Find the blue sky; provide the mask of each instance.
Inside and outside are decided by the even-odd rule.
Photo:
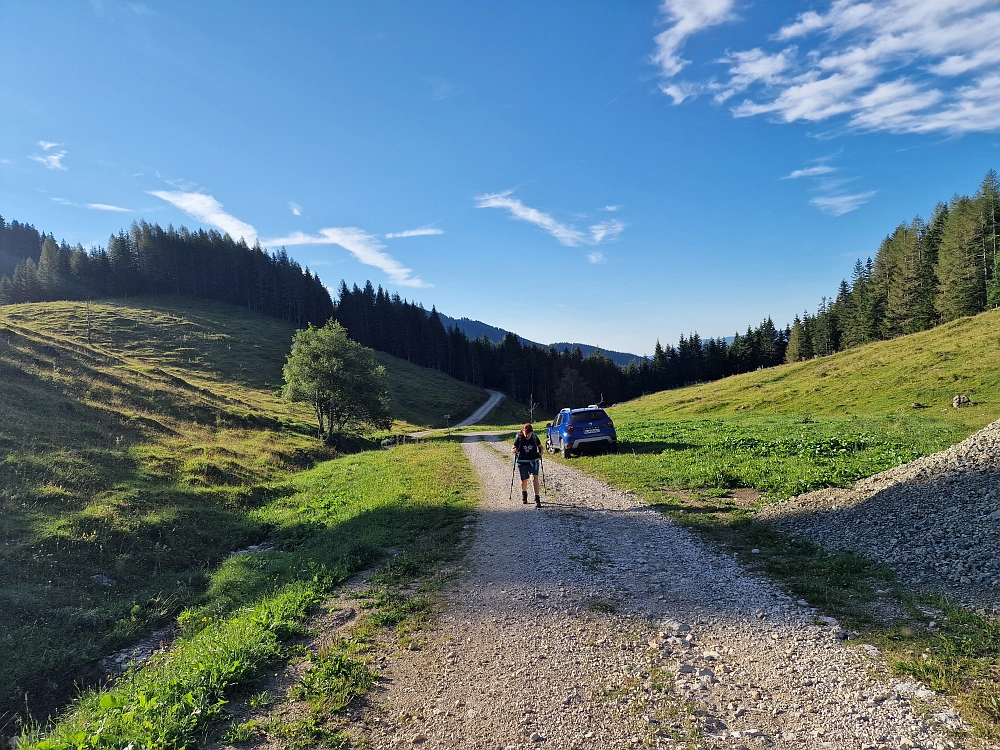
[[[771,314],[779,325],[815,305],[898,224],[959,192],[972,193],[1000,153],[1000,7],[995,0],[824,0],[804,3],[715,0],[608,2],[349,2],[331,3],[0,1],[0,214],[89,247],[141,217],[162,224],[213,227],[287,251],[332,287],[370,280],[455,317],[476,318],[540,341],[574,340],[642,354],[695,329],[703,336],[729,335]]]

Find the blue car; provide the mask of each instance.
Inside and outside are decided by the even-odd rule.
[[[594,405],[585,408],[560,410],[554,422],[546,425],[545,447],[549,453],[562,452],[563,457],[569,458],[572,453],[579,453],[588,448],[598,448],[610,451],[616,448],[617,438],[613,421],[602,408]]]

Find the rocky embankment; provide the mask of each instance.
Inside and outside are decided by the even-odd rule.
[[[905,583],[936,590],[969,607],[1000,613],[1000,421],[995,422],[954,447],[859,481],[851,489],[827,489],[801,495],[760,510],[758,519],[794,535],[815,541],[830,549],[848,549],[891,566]]]

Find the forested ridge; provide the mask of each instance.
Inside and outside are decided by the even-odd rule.
[[[143,221],[133,223],[129,230],[110,237],[107,248],[97,247],[89,249],[57,242],[51,235],[40,234],[31,226],[12,221],[8,224],[0,216],[0,259],[10,259],[15,253],[23,252],[9,276],[0,277],[0,304],[110,297],[128,297],[144,294],[180,294],[231,303],[302,326],[310,322],[322,324],[333,315],[333,304],[328,291],[318,277],[291,259],[283,249],[273,253],[214,231],[163,228]]]
[[[938,324],[1000,306],[1000,270],[998,254],[997,215],[1000,210],[1000,181],[995,171],[990,170],[972,197],[955,195],[950,201],[938,204],[927,222],[918,216],[908,223],[901,223],[881,242],[874,259],[856,262],[850,282],[843,280],[835,297],[823,299],[816,312],[796,318],[789,330],[787,361],[799,361],[874,341],[929,329]]]
[[[769,318],[728,342],[722,338],[703,339],[696,333],[681,337],[677,346],[655,345],[654,355],[620,367],[599,350],[585,357],[578,349],[566,351],[523,342],[513,333],[494,343],[486,335],[472,340],[456,326],[446,326],[438,312],[367,283],[362,287],[341,282],[335,305],[319,278],[290,259],[283,249],[274,254],[212,231],[164,228],[141,221],[109,239],[108,249],[70,247],[23,224],[0,222],[0,264],[19,258],[10,277],[0,278],[0,303],[159,293],[176,293],[230,302],[301,325],[336,318],[357,342],[422,366],[437,369],[463,381],[501,390],[522,403],[534,402],[544,411],[601,400],[611,403],[648,393],[828,354],[865,343],[924,330],[944,322],[1000,305],[996,218],[1000,202],[1000,180],[991,170],[973,196],[958,196],[937,205],[928,221],[918,217],[897,227],[881,243],[873,259],[857,262],[851,279],[842,281],[835,297],[822,299],[815,313],[806,312],[781,329]]]

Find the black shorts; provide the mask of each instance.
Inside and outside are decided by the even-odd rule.
[[[517,465],[520,473],[520,478],[522,481],[526,480],[531,476],[537,476],[539,471],[539,461],[521,462],[519,461]]]

